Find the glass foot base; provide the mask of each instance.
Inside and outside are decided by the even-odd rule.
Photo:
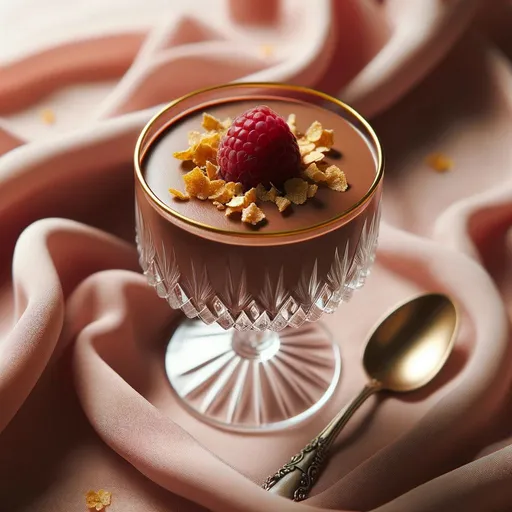
[[[224,330],[216,324],[208,325],[199,320],[185,320],[174,332],[167,348],[165,363],[166,372],[172,387],[184,405],[202,420],[223,428],[240,431],[267,431],[292,426],[309,417],[322,407],[332,394],[339,380],[341,364],[339,350],[332,342],[330,333],[318,323],[309,323],[297,329],[261,333]]]

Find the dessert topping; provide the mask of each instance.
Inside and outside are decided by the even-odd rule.
[[[308,182],[300,178],[293,178],[286,181],[284,185],[285,190],[286,194],[285,197],[295,204],[300,205],[306,202],[307,198],[308,190],[309,186]]]
[[[242,222],[257,225],[265,219],[265,214],[258,206],[257,202],[274,202],[281,213],[292,205],[302,205],[315,196],[321,185],[342,193],[348,189],[347,177],[338,166],[325,163],[324,158],[334,144],[334,131],[326,129],[317,121],[313,122],[303,135],[297,127],[295,114],[291,114],[286,121],[265,105],[250,110],[239,116],[233,122],[228,118],[222,121],[207,113],[203,114],[202,126],[207,132],[190,131],[188,135],[189,149],[174,153],[175,158],[194,162],[196,167],[183,176],[186,194],[175,189],[168,190],[176,199],[184,201],[193,198],[212,201],[213,205],[230,217],[241,213]]]
[[[261,209],[253,202],[246,207],[242,210],[242,221],[254,225],[258,224],[265,219],[265,215]]]
[[[433,153],[427,157],[426,162],[428,165],[436,171],[441,173],[449,170],[452,168],[453,164],[452,160],[441,153]]]
[[[275,202],[278,208],[279,212],[283,212],[291,205],[291,201],[286,197],[280,196],[275,197]]]
[[[245,188],[255,187],[259,184],[280,186],[288,179],[298,175],[300,168],[300,155],[297,141],[284,119],[277,114],[267,106],[259,106],[246,111],[236,118],[231,126],[223,136],[219,144],[217,160],[220,167],[219,173],[225,180],[242,183]]]
[[[103,510],[111,504],[112,495],[110,492],[100,489],[99,491],[89,490],[85,496],[86,498],[86,505],[88,509],[93,509],[98,512]]]

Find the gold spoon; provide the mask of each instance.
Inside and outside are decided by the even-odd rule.
[[[446,361],[453,347],[458,325],[458,316],[454,303],[443,294],[425,294],[400,305],[383,320],[370,337],[363,355],[363,366],[370,380],[356,397],[337,414],[324,430],[277,472],[266,480],[263,488],[271,492],[296,501],[304,500],[317,480],[327,459],[327,453],[337,436],[353,414],[369,396],[379,391],[406,392],[415,390],[427,384],[436,376]]]

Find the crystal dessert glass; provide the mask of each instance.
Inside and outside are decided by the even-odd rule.
[[[165,356],[165,368],[171,386],[183,404],[201,419],[217,426],[233,430],[258,432],[292,426],[314,414],[331,396],[339,379],[341,366],[339,349],[330,332],[318,320],[325,314],[332,313],[364,284],[375,258],[379,229],[383,160],[379,141],[370,125],[354,110],[337,99],[309,88],[273,83],[244,83],[223,85],[194,92],[172,102],[151,119],[140,135],[135,152],[136,240],[142,269],[149,283],[171,308],[181,310],[184,315],[170,337]],[[163,136],[187,141],[182,120],[220,105],[251,101],[261,105],[270,100],[277,105],[315,110],[314,115],[322,122],[322,111],[349,128],[352,139],[342,136],[335,146],[340,149],[340,166],[348,165],[347,179],[355,192],[350,203],[342,204],[331,190],[332,205],[322,205],[321,199],[301,213],[300,206],[288,218],[281,214],[260,230],[230,222],[209,203],[200,201],[184,206],[172,200],[167,191],[166,173],[179,172],[174,168],[150,173],[148,162]],[[368,155],[364,170],[352,154],[356,145]],[[164,162],[171,162],[173,157],[171,152],[164,154]]]

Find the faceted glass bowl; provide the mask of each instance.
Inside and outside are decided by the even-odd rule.
[[[363,285],[374,261],[378,239],[383,162],[378,139],[368,123],[350,107],[322,93],[303,87],[261,84],[232,84],[198,91],[172,102],[151,120],[141,134],[135,151],[136,197],[136,238],[142,270],[159,296],[188,317],[173,333],[166,353],[166,370],[172,387],[188,408],[204,420],[224,428],[257,431],[279,428],[294,424],[311,415],[330,397],[341,374],[339,352],[330,335],[321,325],[314,323],[325,313],[333,313],[342,302],[348,301],[355,290]],[[365,196],[356,204],[335,218],[311,228],[269,236],[254,231],[246,236],[203,225],[181,216],[157,197],[144,179],[144,156],[155,142],[158,133],[176,117],[200,104],[233,97],[251,96],[255,94],[306,101],[335,112],[351,122],[367,140],[375,155],[375,180]]]

